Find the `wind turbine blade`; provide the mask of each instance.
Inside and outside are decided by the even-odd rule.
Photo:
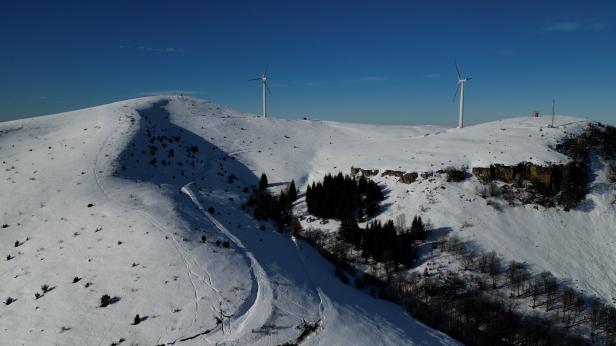
[[[473,78],[469,76],[470,77],[466,77],[466,81],[469,81]]]
[[[457,96],[459,92],[460,87],[460,83],[458,83],[456,89],[456,90],[453,97],[452,102],[455,102]]]
[[[458,80],[462,79],[461,78],[461,74],[458,66],[457,63],[455,63],[456,69]]]
[[[265,70],[264,68],[263,76],[265,77],[267,74],[269,66],[269,61],[266,65]]]
[[[256,77],[258,78],[249,79],[248,81],[262,80],[261,79],[261,77]]]
[[[269,88],[268,84],[266,81],[264,84],[268,93],[269,94],[271,95],[272,94],[270,89]]]

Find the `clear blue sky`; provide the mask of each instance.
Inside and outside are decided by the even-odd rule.
[[[611,124],[616,124],[616,3],[612,1],[306,1],[158,1],[24,1],[2,1],[0,15],[0,120],[60,112],[155,93],[178,91],[252,113],[260,112],[260,85],[246,80],[258,76],[269,61],[271,83],[270,112],[272,116],[292,118],[304,115],[318,118],[360,122],[457,124],[457,104],[452,102],[455,85],[454,60],[474,79],[467,84],[467,121],[472,123],[529,113],[534,110],[551,112],[551,99],[556,98],[558,113],[585,116]]]

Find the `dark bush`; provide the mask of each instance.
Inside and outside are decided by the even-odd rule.
[[[359,276],[355,278],[355,287],[358,289],[363,289],[365,287],[366,283],[363,277],[364,276]]]
[[[101,296],[100,301],[100,307],[106,307],[111,304],[111,297],[109,295],[105,294],[106,295]]]
[[[231,184],[235,181],[236,177],[234,174],[230,174],[228,177],[228,183]]]
[[[586,190],[588,185],[587,170],[587,166],[585,163],[577,162],[570,162],[564,166],[560,183],[561,187],[560,195],[558,197],[559,203],[567,210],[576,206],[578,202],[585,198]]]
[[[344,284],[349,284],[350,281],[347,275],[343,272],[341,268],[337,267],[336,266],[335,272],[335,276],[339,278]]]
[[[225,248],[229,248],[230,246],[230,245],[229,241],[223,241],[222,243],[222,247]]]
[[[208,209],[208,213],[213,214],[215,213],[215,211],[214,207],[210,206]]]
[[[446,175],[447,182],[460,182],[465,180],[466,176],[466,171],[461,169],[459,169],[452,167],[448,167],[444,169],[445,176]]]
[[[616,183],[616,164],[610,164],[608,168],[608,180],[612,183]]]

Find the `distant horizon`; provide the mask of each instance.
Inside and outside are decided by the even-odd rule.
[[[104,103],[88,105],[78,108],[65,110],[57,112],[18,117],[1,121],[0,123],[17,120],[33,118],[77,111],[84,109],[98,107],[117,102],[127,101],[141,98],[150,97],[176,96],[183,95],[183,96],[210,102],[244,113],[250,114],[260,118],[261,115],[255,112],[241,110],[229,105],[220,103],[210,99],[200,97],[197,95],[184,95],[181,93],[163,93],[161,94],[143,95],[121,99],[114,100]],[[314,116],[307,114],[294,115],[268,116],[271,118],[276,118],[292,120],[307,117],[311,120],[331,121],[345,123],[369,124],[374,125],[389,125],[393,126],[397,125],[406,126],[420,126],[424,125],[431,126],[441,126],[451,128],[457,127],[457,115],[452,116],[451,124],[446,123],[414,122],[389,122],[369,121],[353,121],[352,119],[344,120]],[[532,114],[518,114],[504,115],[490,120],[474,122],[471,116],[469,120],[468,113],[465,117],[465,125],[468,126],[478,125],[483,123],[508,119],[513,118],[517,118],[532,117]],[[573,114],[561,114],[555,113],[556,117],[573,117],[583,119],[587,119],[608,125],[616,125],[616,123],[603,122],[584,116]],[[551,117],[552,113],[548,114],[540,113],[540,117]]]
[[[185,95],[181,93],[161,93],[163,94],[142,95],[121,99],[114,100],[104,103],[88,105],[78,108],[65,110],[57,112],[18,117],[1,121],[0,123],[17,120],[33,118],[70,112],[103,106],[114,103],[149,97],[180,96],[188,97],[213,103],[222,106],[244,113],[254,115],[256,118],[262,116],[256,112],[244,111],[236,108],[231,105],[223,104],[207,98],[203,98],[196,95]],[[433,123],[427,122],[423,123],[415,122],[414,123],[406,122],[354,121],[352,119],[344,120],[340,120],[333,118],[328,118],[316,116],[312,116],[307,114],[301,114],[296,116],[292,115],[282,116],[267,116],[270,118],[277,118],[290,120],[299,119],[306,117],[310,120],[327,121],[350,123],[378,125],[389,125],[393,126],[397,125],[406,126],[441,126],[451,128],[457,127],[457,115],[452,116],[451,124],[445,123]],[[513,118],[517,118],[532,117],[532,114],[514,114],[479,122],[474,122],[465,115],[465,127],[468,126],[478,125],[483,123],[508,119]],[[614,125],[614,123],[602,122],[591,118],[578,115],[566,114],[560,114],[556,113],[555,117],[573,117],[595,121],[608,125]],[[551,113],[547,114],[540,113],[540,117],[551,117]]]
[[[307,116],[327,120],[364,123],[457,125],[457,103],[453,99],[456,84],[455,63],[459,64],[463,74],[474,77],[466,86],[466,124],[472,124],[530,114],[534,111],[551,115],[552,99],[556,99],[556,112],[616,125],[615,99],[616,59],[616,3],[596,1],[525,1],[509,4],[478,1],[471,4],[448,1],[433,3],[394,1],[386,3],[317,1],[308,3],[273,1],[258,3],[242,1],[229,4],[182,1],[172,4],[120,1],[76,3],[67,1],[6,4],[0,16],[0,37],[4,47],[0,60],[0,121],[64,112],[162,92],[175,92],[210,100],[247,113],[261,113],[260,84],[247,81],[261,74],[268,64],[271,93],[268,104],[270,116],[288,118]]]

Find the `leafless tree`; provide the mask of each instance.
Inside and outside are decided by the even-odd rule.
[[[472,269],[474,265],[476,257],[476,253],[473,251],[469,251],[463,255],[462,258],[462,266],[464,271],[466,271]]]
[[[602,319],[602,315],[604,311],[604,304],[597,298],[593,298],[591,302],[587,317],[589,322],[590,336],[593,343],[595,342],[596,333],[599,327],[600,323]]]
[[[540,276],[536,276],[531,280],[530,287],[531,294],[532,300],[532,307],[534,310],[537,306],[538,301],[540,297],[543,292],[544,284],[543,285],[543,280]]]
[[[492,281],[492,289],[496,289],[499,273],[500,275],[501,265],[500,259],[496,254],[496,252],[492,251],[488,254],[488,272],[490,277]]]
[[[570,287],[564,287],[562,297],[562,321],[566,327],[570,327],[571,317],[571,311],[574,303],[575,297],[575,291]]]
[[[556,278],[549,272],[544,272],[540,274],[543,280],[545,293],[546,293],[546,312],[549,311],[555,299],[558,292],[558,286]]]

